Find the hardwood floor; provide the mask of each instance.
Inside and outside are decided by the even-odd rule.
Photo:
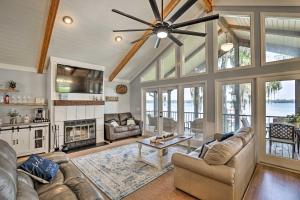
[[[248,189],[243,200],[300,200],[300,174],[297,174],[282,170],[262,165],[258,165],[256,169],[252,180],[249,185]],[[125,200],[190,200],[197,199],[181,191],[176,189],[173,185],[173,170],[171,170],[135,192],[126,197]],[[72,153],[68,154],[69,157],[72,158],[96,152],[114,147],[131,143],[136,141],[137,137],[115,142],[111,144],[104,146]],[[108,200],[107,196],[104,198]]]

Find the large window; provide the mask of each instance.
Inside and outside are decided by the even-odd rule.
[[[279,15],[263,15],[262,24],[263,22],[264,35],[264,39],[263,43],[264,47],[264,62],[267,63],[286,60],[292,59],[300,57],[300,15],[297,17],[292,17],[292,15],[285,15],[287,16]]]
[[[251,66],[252,62],[251,47],[251,15],[221,15],[218,21],[217,29],[218,31],[218,70],[221,70],[240,67]]]
[[[184,43],[183,50],[183,54],[184,60],[183,58],[182,74],[183,76],[197,74],[206,72],[206,45],[205,41],[206,41],[205,37],[191,36],[186,36],[183,40],[183,45]],[[205,27],[205,23],[202,23],[195,26],[194,27],[191,31],[200,32],[206,32]]]
[[[228,132],[235,131],[241,127],[241,119],[247,119],[249,123],[251,123],[252,107],[252,90],[251,83],[231,83],[229,84],[222,84],[221,93],[222,94],[221,99],[222,99],[221,106],[222,111],[221,115],[222,132]]]
[[[157,64],[156,66],[157,62],[156,61],[151,65],[150,65],[146,71],[142,74],[141,78],[141,82],[154,81],[156,80]]]
[[[160,79],[166,79],[175,78],[176,76],[176,48],[173,46],[169,47],[164,53],[161,58],[160,69]]]

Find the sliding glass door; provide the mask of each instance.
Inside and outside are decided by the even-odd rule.
[[[178,131],[178,91],[177,87],[169,87],[167,88],[161,88],[160,91],[160,102],[159,100],[160,108],[160,120],[161,128],[160,133],[177,133]]]
[[[151,135],[159,131],[159,124],[158,101],[158,90],[156,89],[148,89],[150,90],[145,90],[144,95],[144,130],[146,135]]]
[[[263,102],[258,105],[260,127],[259,132],[260,133],[259,137],[260,151],[259,155],[260,161],[279,166],[299,170],[300,168],[300,158],[299,153],[300,131],[299,127],[300,119],[300,76],[290,76],[284,77],[271,77],[259,79],[259,102]]]
[[[177,87],[169,87],[167,88],[146,89],[144,92],[144,114],[145,128],[144,128],[146,135],[160,135],[166,133],[178,133],[178,91]]]
[[[204,108],[205,100],[204,96],[205,94],[205,85],[203,84],[199,84],[197,85],[188,85],[183,87],[184,97],[184,107],[183,105],[184,111],[184,130],[185,134],[189,134],[193,136],[194,139],[204,141],[205,139],[205,134],[204,136],[205,130]]]

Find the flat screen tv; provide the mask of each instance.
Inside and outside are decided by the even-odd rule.
[[[57,65],[56,86],[56,92],[59,93],[81,93],[98,94],[102,94],[103,92],[103,71],[83,68],[76,67],[65,65],[59,64]]]

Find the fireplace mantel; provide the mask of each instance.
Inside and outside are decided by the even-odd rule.
[[[76,106],[93,105],[104,105],[105,103],[104,101],[100,101],[86,100],[54,100],[54,106]]]

